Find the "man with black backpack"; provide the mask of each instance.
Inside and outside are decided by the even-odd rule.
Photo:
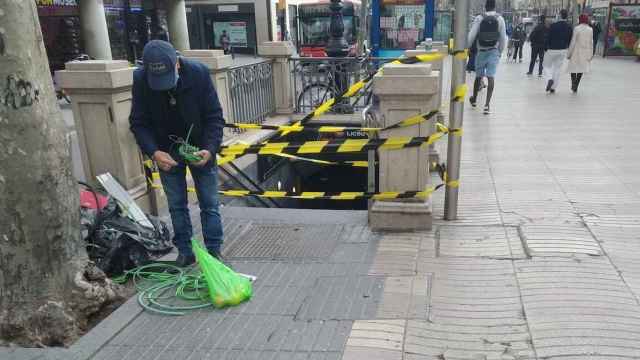
[[[488,85],[485,105],[483,113],[490,114],[490,102],[494,87],[494,80],[501,55],[507,44],[506,26],[504,20],[495,10],[496,5],[495,0],[487,0],[485,5],[486,13],[475,18],[468,36],[468,42],[470,47],[475,41],[478,49],[475,61],[475,66],[476,76],[474,84],[473,94],[470,100],[472,107],[475,107],[478,93],[482,85],[482,78],[486,76],[488,80]]]

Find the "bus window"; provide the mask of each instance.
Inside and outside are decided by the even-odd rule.
[[[326,53],[325,49],[330,37],[331,10],[329,2],[319,2],[317,3],[309,3],[298,5],[299,42],[299,51],[302,56],[321,57],[325,57]],[[355,50],[356,36],[357,16],[360,6],[359,2],[344,1],[342,10],[344,29],[344,37],[346,41],[350,46],[349,55],[355,55]]]
[[[314,17],[307,19],[302,19],[300,24],[302,37],[301,42],[301,46],[326,46],[330,36],[329,30],[331,18],[329,17]],[[344,30],[344,36],[348,44],[353,44],[355,40],[353,32],[353,16],[343,16]]]

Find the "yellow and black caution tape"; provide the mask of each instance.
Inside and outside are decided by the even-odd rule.
[[[467,60],[469,57],[469,50],[467,49],[463,49],[465,50],[455,50],[450,52],[451,55],[456,58],[460,60]]]
[[[428,188],[423,191],[387,192],[371,193],[373,192],[298,192],[276,191],[259,191],[237,190],[222,190],[218,192],[220,195],[234,197],[243,197],[250,196],[270,198],[314,199],[317,200],[357,200],[366,199],[381,200],[404,199],[414,198],[425,199],[429,197],[434,192],[445,185],[440,183],[439,185]]]
[[[386,192],[309,192],[271,191],[256,191],[233,189],[235,190],[219,190],[218,194],[223,196],[234,197],[282,198],[316,200],[359,200],[366,199],[381,200],[408,199],[412,198],[423,199],[430,197],[432,193],[445,186],[446,182],[438,185],[429,187],[422,191]],[[144,164],[148,182],[151,188],[158,189],[162,189],[159,172],[152,170],[152,162],[147,160]],[[446,179],[446,170],[444,170],[444,164],[435,164],[434,166],[439,170],[440,176]],[[187,192],[196,192],[195,187],[188,187]],[[446,184],[449,186],[455,186],[452,184]],[[455,185],[457,188],[457,180]]]
[[[459,187],[460,183],[459,180],[452,180],[448,179],[448,174],[446,170],[446,165],[443,163],[439,164],[435,163],[433,165],[434,169],[438,172],[439,176],[443,182],[443,186],[451,187],[455,188]]]
[[[237,123],[225,124],[225,127],[241,129],[264,130],[274,130],[288,133],[293,132],[311,131],[321,133],[332,133],[346,131],[353,131],[376,132],[412,126],[422,123],[429,120],[438,114],[438,109],[427,113],[412,116],[401,121],[393,125],[384,128],[374,127],[353,127],[331,126],[304,126],[297,123],[290,125],[269,125],[259,124]]]
[[[355,160],[345,161],[331,161],[302,157],[284,153],[280,153],[278,154],[271,154],[273,155],[285,158],[304,161],[318,164],[327,165],[349,166],[354,167],[368,167],[368,161],[359,161]]]
[[[334,104],[339,103],[344,99],[349,98],[354,96],[362,90],[368,82],[372,80],[376,74],[381,73],[383,69],[381,69],[376,72],[371,74],[364,79],[351,85],[347,91],[337,97],[326,100],[323,104],[319,105],[316,109],[309,113],[302,119],[293,125],[296,126],[306,125],[311,119],[318,117],[330,110]],[[431,62],[440,60],[444,58],[446,54],[440,53],[433,53],[431,54],[424,54],[403,58],[396,59],[390,63],[395,64],[412,64],[424,62]],[[283,136],[288,134],[290,130],[285,130],[282,134]]]
[[[394,150],[431,144],[444,136],[448,132],[439,131],[427,137],[396,137],[385,139],[336,139],[320,141],[292,142],[268,142],[260,144],[251,145],[243,144],[235,144],[221,147],[219,152],[223,157],[232,156],[238,156],[248,154],[260,154],[264,155],[285,153],[294,155],[303,154],[338,153],[356,153],[379,149]]]
[[[234,197],[250,197],[273,198],[308,199],[309,200],[358,200],[367,199],[380,200],[407,199],[411,198],[426,199],[435,191],[444,186],[444,183],[439,185],[430,187],[422,191],[388,192],[381,192],[377,193],[369,192],[300,192],[278,191],[269,191],[231,190],[219,190],[218,194],[223,196]],[[148,178],[149,183],[152,188],[161,189],[162,185],[159,182],[159,172],[154,172],[151,178]],[[195,192],[195,188],[188,187],[187,192]]]
[[[454,102],[464,102],[468,89],[467,84],[460,84],[456,89],[454,93],[454,95],[451,101]]]

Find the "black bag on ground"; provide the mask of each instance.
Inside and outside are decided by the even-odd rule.
[[[81,208],[81,221],[83,232],[83,236],[87,245],[87,252],[90,259],[109,276],[121,275],[126,270],[144,265],[170,252],[173,246],[170,233],[166,225],[157,219],[147,215],[155,228],[144,227],[122,214],[114,199],[110,198],[106,207],[100,210]]]
[[[500,35],[499,29],[499,25],[497,17],[492,15],[485,15],[481,21],[477,38],[478,40],[478,45],[485,48],[495,47],[498,42]]]

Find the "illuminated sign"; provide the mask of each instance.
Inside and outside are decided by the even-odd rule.
[[[77,6],[77,0],[36,0],[36,5],[41,6]]]

